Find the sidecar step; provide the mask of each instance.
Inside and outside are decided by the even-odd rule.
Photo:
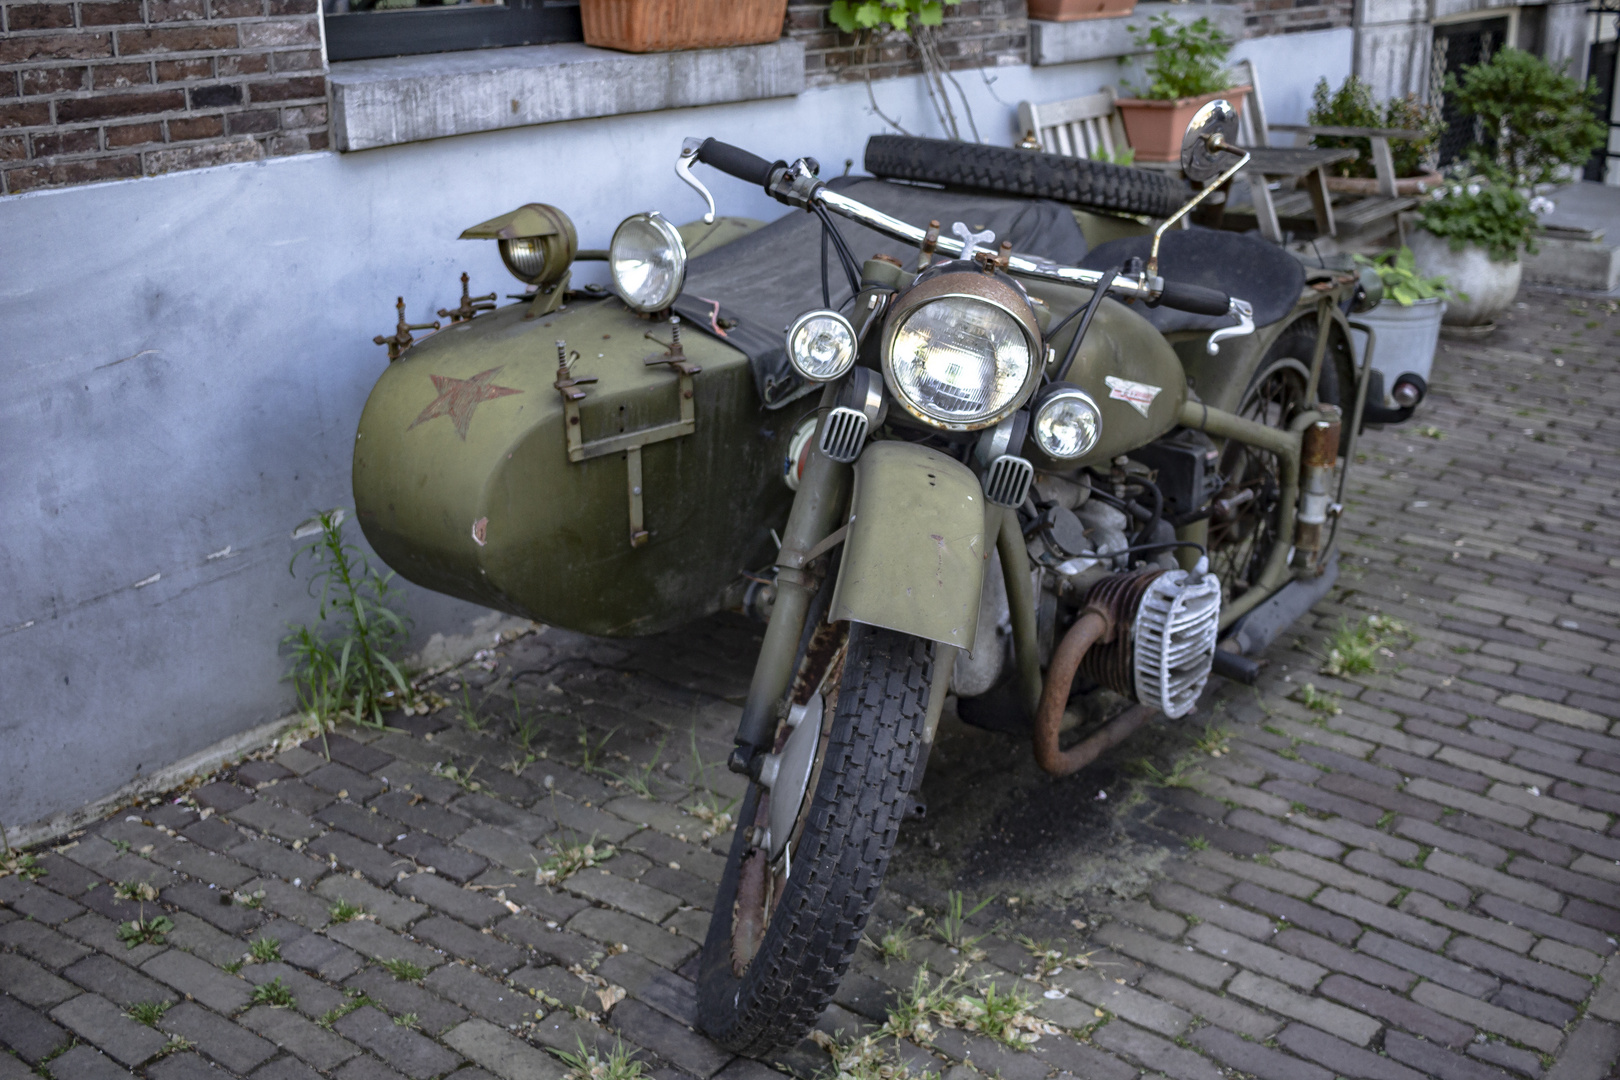
[[[1336,554],[1321,576],[1311,581],[1294,581],[1237,621],[1224,640],[1236,642],[1239,656],[1253,656],[1268,647],[1275,638],[1309,611],[1331,588],[1336,581],[1339,565]],[[1222,650],[1218,649],[1216,655],[1219,660]]]

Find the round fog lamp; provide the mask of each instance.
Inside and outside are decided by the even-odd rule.
[[[851,323],[836,311],[816,310],[800,316],[790,327],[786,336],[786,351],[791,365],[804,378],[813,382],[828,382],[843,376],[854,363],[856,352],[856,335]]]
[[[1070,460],[1085,456],[1096,447],[1101,435],[1101,417],[1097,406],[1089,395],[1077,387],[1059,385],[1048,391],[1037,405],[1032,430],[1037,443],[1043,452],[1053,459]]]
[[[616,292],[633,309],[645,313],[661,311],[671,306],[683,288],[688,255],[675,227],[654,211],[628,217],[616,229],[610,247],[610,270]]]

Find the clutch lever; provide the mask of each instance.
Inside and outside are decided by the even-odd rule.
[[[1239,319],[1239,325],[1215,329],[1210,335],[1206,345],[1207,354],[1214,355],[1219,352],[1220,342],[1226,339],[1244,336],[1254,333],[1253,307],[1247,301],[1234,297],[1230,299],[1229,314]]]
[[[713,224],[716,216],[716,204],[710,192],[691,172],[691,164],[697,160],[697,154],[704,141],[696,138],[688,138],[683,141],[682,149],[675,165],[676,175],[695,190],[705,201],[707,210],[703,218],[704,224]]]

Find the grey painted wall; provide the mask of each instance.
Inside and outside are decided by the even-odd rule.
[[[463,227],[532,200],[555,202],[575,218],[583,246],[601,247],[624,214],[655,207],[680,221],[698,216],[700,204],[671,171],[683,135],[718,135],[772,158],[814,153],[834,173],[880,128],[859,85],[808,92],[798,98],[559,124],[337,155],[312,155],[0,199],[0,520],[7,522],[0,566],[0,820],[13,827],[77,806],[237,732],[286,714],[294,702],[276,646],[288,623],[312,618],[314,604],[287,571],[294,527],[316,510],[347,505],[351,442],[358,413],[386,358],[370,337],[392,329],[394,296],[404,294],[413,320],[457,301],[459,272],[470,270],[475,293],[512,287],[492,245],[454,240]],[[1090,92],[1119,78],[1112,61],[1047,68],[1008,67],[962,76],[988,138],[1009,145],[1019,99],[1052,100]],[[1242,51],[1261,62],[1268,107],[1276,121],[1302,120],[1311,84],[1320,73],[1339,80],[1350,66],[1349,30],[1245,42]],[[409,606],[420,634],[464,630],[481,610],[412,589]],[[881,104],[916,133],[932,133],[919,81],[878,83]],[[723,212],[773,218],[781,208],[744,185],[710,173]]]

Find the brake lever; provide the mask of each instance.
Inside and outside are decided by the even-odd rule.
[[[1206,345],[1207,354],[1214,355],[1219,352],[1220,342],[1226,339],[1249,335],[1254,332],[1253,309],[1247,301],[1234,297],[1230,301],[1229,313],[1240,320],[1237,326],[1221,328],[1212,332]]]
[[[708,208],[703,218],[704,224],[713,224],[716,216],[716,204],[710,192],[691,172],[691,164],[696,161],[696,155],[703,141],[695,138],[686,138],[683,142],[681,152],[675,165],[676,175],[695,190],[703,198]]]

